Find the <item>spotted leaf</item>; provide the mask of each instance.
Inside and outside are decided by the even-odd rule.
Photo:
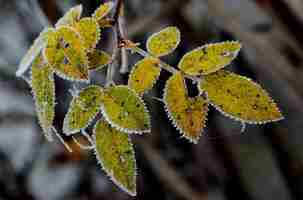
[[[112,9],[114,5],[114,3],[110,1],[108,2],[107,2],[103,4],[101,4],[99,8],[97,8],[93,15],[93,17],[97,19],[98,20],[102,19],[103,18],[107,15],[109,14],[109,13]]]
[[[84,43],[84,46],[87,51],[91,51],[95,48],[97,44],[100,39],[100,29],[98,23],[94,18],[90,18],[86,17],[87,18],[83,18],[72,26],[75,28],[75,29],[80,35]]]
[[[86,128],[95,117],[100,110],[101,106],[102,88],[98,86],[94,85],[92,85],[82,90],[75,96],[74,96],[69,108],[69,110],[64,120],[63,132],[67,135],[70,135],[78,132],[82,129]]]
[[[159,60],[155,58],[149,57],[140,60],[133,68],[130,74],[128,82],[129,87],[130,87],[136,91],[140,96],[144,94],[144,92],[145,92],[151,89],[156,82],[160,75],[161,69],[159,66]]]
[[[81,4],[71,8],[63,17],[59,19],[55,26],[58,27],[60,26],[71,25],[77,21],[79,21],[82,13],[83,8]]]
[[[89,81],[88,63],[88,59],[84,50],[84,45],[79,35],[73,28],[65,26],[60,26],[57,30],[50,35],[47,40],[47,45],[43,52],[46,60],[53,68],[57,75],[63,78],[76,81]]]
[[[102,101],[102,111],[105,118],[111,125],[121,131],[129,133],[135,133],[142,134],[140,133],[150,132],[150,117],[148,112],[142,99],[132,90],[126,86],[113,86],[106,89],[103,96]]]
[[[115,184],[132,196],[136,196],[136,163],[134,150],[132,144],[128,135],[113,128],[104,120],[99,120],[96,124],[94,131],[95,141],[96,145],[95,149],[95,153],[98,161],[104,170],[110,177]]]
[[[183,75],[179,72],[176,72],[167,82],[165,88],[164,97],[165,107],[170,119],[172,120],[174,125],[182,134],[185,138],[194,143],[197,143],[202,133],[206,123],[208,108],[208,104],[206,100],[202,97],[198,97],[192,98],[188,97]]]
[[[204,75],[209,74],[215,72],[229,64],[236,58],[241,48],[241,44],[238,42],[224,42],[218,43],[213,44],[205,45],[190,52],[184,55],[180,62],[178,66],[183,72],[187,74],[196,76],[197,75]]]
[[[172,52],[176,49],[179,44],[181,35],[179,29],[176,27],[167,27],[159,32],[154,34],[150,37],[149,38],[147,42],[147,48],[148,52],[154,56],[161,57],[159,56],[164,56]]]
[[[18,69],[16,73],[16,76],[22,76],[31,65],[34,60],[35,59],[37,58],[42,50],[46,45],[46,40],[49,34],[50,33],[54,31],[54,29],[52,28],[45,28],[40,34],[28,51],[22,59],[18,67]]]
[[[212,74],[205,76],[205,81],[200,83],[200,90],[207,92],[210,102],[214,107],[225,115],[234,119],[240,121],[247,123],[256,124],[261,124],[269,122],[277,121],[283,119],[283,117],[278,108],[266,91],[261,88],[261,86],[245,77],[223,70],[222,70]]]
[[[32,92],[34,97],[36,109],[37,114],[40,125],[46,137],[51,140],[52,130],[52,126],[55,114],[55,88],[54,77],[53,72],[50,66],[43,61],[41,54],[33,61],[31,73],[31,82]]]
[[[107,53],[101,50],[95,49],[94,51],[88,54],[89,66],[89,70],[97,70],[102,68],[107,65],[111,62],[111,56]]]

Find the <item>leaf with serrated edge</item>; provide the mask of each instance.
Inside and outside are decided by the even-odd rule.
[[[142,99],[137,95],[135,91],[126,86],[121,85],[119,86],[113,86],[108,88],[104,90],[104,93],[102,99],[102,113],[105,118],[112,126],[121,131],[129,133],[135,133],[139,134],[143,133],[150,132],[150,117],[148,112]]]
[[[95,117],[100,110],[101,105],[102,89],[101,87],[94,85],[92,85],[80,91],[73,99],[70,105],[69,110],[64,120],[63,131],[66,135],[70,135],[78,132],[82,129],[86,128]]]
[[[113,128],[104,120],[101,120],[96,123],[94,130],[95,144],[95,152],[97,159],[99,163],[103,169],[115,184],[120,188],[125,191],[132,196],[136,196],[136,163],[134,150],[132,144],[128,135]]]
[[[98,20],[102,19],[103,18],[107,15],[109,14],[109,13],[112,9],[114,5],[114,3],[110,1],[111,2],[107,2],[103,4],[101,4],[99,8],[97,8],[92,16]]]
[[[76,81],[88,82],[89,80],[88,59],[84,49],[84,45],[79,34],[71,27],[65,26],[60,26],[57,30],[48,37],[47,41],[47,45],[43,52],[44,57],[47,62],[52,66],[57,75],[65,79]]]
[[[197,143],[202,133],[206,123],[208,110],[208,105],[207,100],[202,97],[198,97],[192,98],[188,97],[183,75],[179,72],[176,72],[167,82],[165,88],[164,95],[164,99],[166,110],[175,127],[182,133],[185,138],[194,143]]]
[[[55,25],[56,28],[60,26],[71,25],[75,22],[79,20],[80,20],[80,19],[82,12],[83,8],[81,4],[73,7],[68,11],[66,13],[63,17],[59,19]]]
[[[87,18],[83,18],[72,26],[75,28],[75,29],[80,35],[83,41],[85,49],[88,51],[92,51],[96,46],[98,42],[100,39],[100,34],[101,36],[100,29],[98,23],[94,18],[90,18],[86,17]]]
[[[179,29],[176,27],[171,27],[171,26],[164,29],[159,32],[155,33],[151,36],[149,38],[147,42],[147,48],[148,52],[154,56],[159,57],[164,56],[171,53],[172,52],[176,49],[180,42],[181,36]]]
[[[111,56],[107,53],[101,50],[95,49],[93,52],[89,53],[88,54],[89,66],[89,70],[98,70],[104,67],[109,64],[110,64],[111,60]]]
[[[136,63],[131,72],[129,78],[128,83],[129,87],[133,89],[141,96],[147,91],[151,89],[156,82],[160,75],[161,69],[159,66],[159,59],[154,58],[150,57],[148,57],[141,60],[137,63]]]
[[[195,76],[200,75],[206,75],[217,71],[230,64],[237,56],[241,48],[241,43],[234,41],[230,42],[224,42],[205,45],[189,52],[183,56],[178,66],[184,73]]]
[[[33,44],[28,51],[24,56],[21,61],[18,67],[18,69],[16,73],[16,76],[22,76],[31,65],[34,60],[35,59],[36,59],[42,50],[46,45],[46,39],[49,33],[53,31],[55,29],[47,27],[49,28],[45,28],[35,40]]]
[[[224,70],[222,70],[215,73],[205,76],[205,80],[200,83],[200,90],[207,92],[210,103],[218,110],[226,116],[230,117],[238,121],[251,124],[263,124],[269,122],[280,121],[283,117],[279,110],[277,106],[267,92],[261,88],[261,86],[247,78]]]
[[[42,129],[47,138],[52,134],[52,130],[51,130],[55,114],[55,88],[54,77],[53,72],[50,66],[45,63],[42,58],[41,53],[33,62],[32,66],[31,75],[31,86],[33,95],[35,102],[36,110],[39,122]]]

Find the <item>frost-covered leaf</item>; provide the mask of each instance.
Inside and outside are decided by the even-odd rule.
[[[276,121],[283,119],[283,117],[279,110],[277,106],[267,92],[261,88],[261,86],[245,77],[223,70],[222,70],[215,73],[205,76],[205,81],[200,83],[200,90],[207,92],[210,102],[214,107],[225,115],[234,119],[240,121],[247,123],[257,124],[261,124],[269,122]]]
[[[54,31],[54,29],[52,28],[45,28],[36,39],[33,44],[28,51],[24,56],[21,61],[18,67],[18,69],[16,73],[16,76],[22,76],[25,72],[30,66],[34,60],[35,59],[36,59],[42,50],[46,45],[46,39],[49,33]]]
[[[101,50],[95,49],[94,51],[88,54],[89,66],[89,70],[97,70],[102,68],[107,65],[111,62],[111,56],[107,53]]]
[[[149,57],[147,57],[135,64],[130,74],[128,82],[129,87],[130,87],[136,91],[140,96],[144,94],[147,91],[151,89],[156,82],[158,78],[160,75],[161,69],[159,66],[159,60],[155,58]]]
[[[95,141],[96,144],[95,153],[98,161],[104,170],[110,177],[115,184],[132,196],[136,196],[136,163],[133,146],[128,135],[113,128],[104,120],[99,120],[96,124],[94,131]]]
[[[80,35],[84,43],[84,46],[87,51],[90,51],[94,49],[100,39],[100,29],[98,23],[94,18],[90,18],[86,17],[87,18],[83,18],[72,26],[75,28],[75,29]]]
[[[183,75],[179,72],[177,72],[167,81],[164,94],[164,99],[166,110],[170,118],[173,122],[175,127],[183,134],[183,136],[192,142],[197,143],[199,138],[202,133],[206,123],[208,110],[208,104],[206,100],[202,97],[198,97],[192,98],[188,97],[185,83]]]
[[[102,112],[106,120],[114,127],[121,131],[129,133],[135,133],[142,134],[140,133],[150,132],[150,117],[148,112],[143,101],[133,90],[126,86],[114,86],[107,88],[104,92],[102,100]]]
[[[99,8],[97,8],[93,15],[93,17],[97,19],[98,20],[102,19],[103,18],[107,15],[109,14],[109,13],[112,9],[114,5],[115,4],[111,1],[110,1],[108,2],[107,2],[103,4],[101,4]]]
[[[57,27],[65,25],[71,25],[75,22],[79,20],[80,20],[80,19],[82,12],[83,8],[81,4],[79,5],[78,5],[74,7],[73,7],[67,12],[66,13],[63,17],[59,19],[55,26]]]
[[[232,42],[224,42],[205,45],[187,53],[181,60],[178,66],[181,70],[187,74],[196,76],[197,75],[204,75],[209,74],[215,72],[229,64],[236,58],[241,48],[241,43],[234,41]]]
[[[66,135],[70,135],[78,132],[82,129],[86,128],[94,118],[100,110],[101,106],[102,88],[96,85],[92,85],[82,90],[75,96],[74,96],[69,108],[69,110],[64,120],[63,131]]]
[[[45,63],[42,58],[41,53],[33,62],[32,66],[31,77],[31,82],[32,92],[34,97],[37,115],[38,115],[38,119],[42,129],[48,139],[52,134],[52,126],[55,114],[55,88],[54,77],[53,72],[50,66]]]
[[[73,28],[66,26],[60,26],[55,32],[51,33],[47,40],[47,45],[43,52],[44,53],[44,57],[48,63],[52,66],[55,71],[60,77],[65,78],[70,80],[81,81],[88,81],[89,79],[88,63],[88,59],[84,49],[84,45],[79,35]]]
[[[180,30],[176,27],[168,27],[154,34],[150,37],[149,38],[147,42],[147,48],[148,52],[154,56],[161,57],[159,56],[164,56],[172,52],[176,49],[179,44],[181,37]]]

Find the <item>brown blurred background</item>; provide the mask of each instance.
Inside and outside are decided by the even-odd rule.
[[[38,125],[34,110],[34,105],[28,85],[23,80],[15,78],[15,71],[20,60],[43,27],[51,25],[72,6],[81,3],[84,7],[84,16],[89,16],[103,0],[0,0],[0,200],[12,199],[33,200],[83,200],[87,199],[122,200],[130,199],[151,200],[157,199],[170,200],[238,200],[303,200],[303,194],[303,65],[303,1],[295,0],[125,0],[125,19],[128,38],[144,44],[149,35],[168,25],[178,26],[182,32],[182,41],[175,53],[164,59],[175,67],[182,55],[188,51],[205,43],[229,40],[240,40],[243,44],[243,49],[238,59],[228,69],[256,80],[272,95],[286,117],[284,121],[263,126],[248,126],[244,134],[240,134],[241,124],[227,119],[211,108],[205,134],[197,145],[193,145],[180,138],[180,134],[173,128],[164,113],[163,105],[150,97],[155,96],[161,98],[164,83],[170,74],[163,72],[159,82],[151,93],[145,97],[153,117],[153,129],[151,134],[132,137],[135,145],[138,169],[138,195],[135,199],[122,192],[113,184],[97,164],[92,152],[81,151],[70,141],[75,153],[69,154],[59,142],[47,143]],[[68,91],[70,83],[56,77],[57,99],[55,127],[60,128],[71,97]],[[111,53],[110,31],[103,31],[100,47]],[[94,82],[104,83],[104,73],[100,72],[93,75]],[[127,73],[116,76],[117,83],[125,83]],[[129,55],[129,68],[138,60],[139,56]],[[192,95],[197,92],[190,86]]]

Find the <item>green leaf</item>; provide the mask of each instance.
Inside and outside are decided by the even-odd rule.
[[[172,52],[176,49],[180,42],[181,36],[179,29],[176,27],[167,27],[159,32],[154,34],[150,37],[149,38],[147,42],[147,48],[148,52],[154,56],[159,57],[164,56],[171,53]]]
[[[55,89],[54,76],[51,67],[44,62],[40,54],[33,62],[32,66],[31,75],[31,83],[32,91],[35,102],[36,110],[38,117],[39,122],[42,129],[46,137],[50,140],[52,133],[52,127],[55,114]]]
[[[114,3],[112,1],[108,1],[110,2],[107,2],[103,4],[101,4],[99,8],[97,8],[93,15],[94,18],[96,18],[96,20],[99,20],[103,18],[107,15],[108,15],[110,11],[111,11],[114,6]]]
[[[67,12],[66,13],[63,17],[59,19],[55,26],[56,28],[60,26],[71,25],[75,22],[79,20],[80,20],[80,19],[82,12],[83,8],[81,4],[79,5],[78,5],[74,7],[73,7]]]
[[[107,53],[101,50],[95,49],[94,51],[88,54],[89,66],[89,70],[98,70],[104,67],[109,64],[110,64],[111,60],[111,56]]]
[[[85,49],[88,51],[90,51],[94,50],[97,44],[100,39],[100,35],[101,35],[100,29],[98,23],[94,18],[90,18],[86,17],[87,18],[83,18],[72,26],[76,29],[75,30],[80,34],[82,41],[83,39]]]
[[[16,76],[20,77],[21,76],[25,73],[26,70],[30,67],[32,63],[39,55],[42,50],[46,45],[46,40],[49,34],[55,30],[52,28],[45,28],[36,39],[33,44],[28,51],[24,56],[21,61],[18,67],[18,69],[16,73]]]
[[[234,41],[232,42],[224,42],[205,45],[194,50],[184,55],[180,62],[178,66],[184,73],[195,76],[200,75],[206,75],[215,72],[224,67],[230,64],[237,56],[241,48],[241,43]]]
[[[192,98],[188,97],[184,78],[181,72],[176,72],[167,82],[165,87],[164,96],[165,107],[169,117],[173,122],[174,126],[178,129],[185,138],[194,143],[197,143],[202,133],[206,123],[208,110],[208,104],[207,100],[202,97],[198,97]]]
[[[99,112],[101,107],[102,89],[101,87],[94,85],[92,85],[80,91],[73,99],[70,105],[69,110],[64,120],[63,132],[67,135],[70,135],[78,132],[82,129],[86,128]]]
[[[43,52],[45,60],[50,64],[56,73],[56,74],[65,79],[76,81],[89,82],[88,59],[85,50],[84,45],[79,35],[73,28],[66,26],[60,26],[55,32],[51,33],[47,40],[47,45]]]
[[[263,124],[269,122],[278,121],[284,118],[283,117],[279,110],[277,106],[267,92],[261,88],[261,86],[247,78],[224,70],[221,70],[216,73],[205,76],[205,80],[200,83],[200,91],[206,91],[211,104],[218,110],[225,115],[239,121],[252,124]]]
[[[104,90],[104,94],[102,100],[102,112],[106,120],[114,127],[121,131],[129,133],[135,133],[139,134],[143,133],[150,132],[150,117],[148,112],[142,99],[132,90],[129,87],[121,85],[122,86],[113,86],[108,88]]]
[[[136,197],[136,163],[133,146],[128,135],[113,128],[104,120],[99,120],[96,124],[94,131],[95,140],[96,146],[95,153],[98,161],[104,170],[114,183],[129,194]]]
[[[155,58],[149,57],[147,57],[135,64],[130,74],[128,82],[129,87],[133,89],[141,96],[147,91],[151,89],[156,82],[160,75],[161,69],[159,66],[159,60]]]

